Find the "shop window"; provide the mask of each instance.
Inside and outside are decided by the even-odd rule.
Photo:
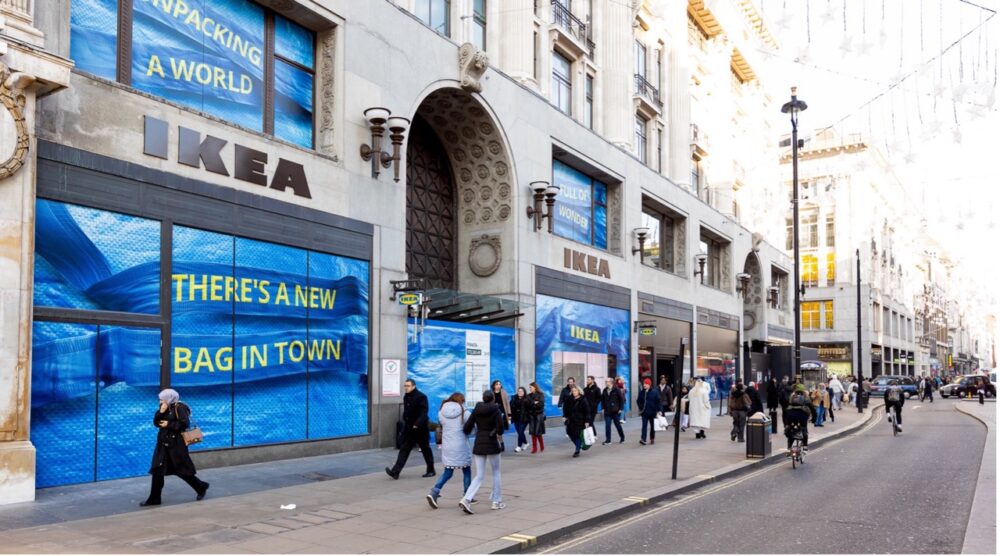
[[[820,327],[820,302],[802,302],[801,307],[801,327],[805,330],[818,330]]]
[[[833,286],[836,281],[836,266],[835,253],[831,252],[826,254],[826,281],[828,286]]]
[[[572,72],[571,74],[572,61],[568,58],[557,52],[553,52],[552,61],[552,102],[556,105],[559,110],[568,115],[572,115]]]
[[[553,182],[561,187],[555,208],[556,212],[554,219],[554,233],[559,236],[602,249],[608,249],[607,211],[608,201],[608,185],[592,178],[556,159],[553,163]]]
[[[823,302],[824,320],[825,329],[832,330],[834,329],[834,306],[832,300],[828,300]]]
[[[416,4],[415,13],[420,20],[437,32],[445,36],[450,36],[450,0],[416,0]]]
[[[110,80],[116,80],[140,90],[255,131],[308,148],[313,146],[315,43],[314,33],[248,0],[71,0],[71,55],[79,69]],[[125,35],[118,36],[118,28],[127,30]]]
[[[802,255],[801,263],[802,265],[801,270],[802,274],[801,279],[802,284],[806,287],[818,287],[818,258],[814,255]]]

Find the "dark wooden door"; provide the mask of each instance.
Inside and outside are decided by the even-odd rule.
[[[455,187],[446,153],[435,133],[423,119],[416,117],[409,133],[407,149],[407,188],[406,269],[410,279],[425,279],[427,287],[456,289],[456,242],[457,236]]]

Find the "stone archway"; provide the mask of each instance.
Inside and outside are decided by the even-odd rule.
[[[504,137],[491,115],[476,96],[457,88],[443,88],[433,92],[423,100],[416,111],[414,128],[420,131],[417,122],[424,122],[426,132],[411,132],[408,144],[407,195],[407,271],[412,278],[425,277],[426,269],[436,264],[456,269],[452,281],[439,280],[436,284],[440,287],[485,293],[491,290],[510,291],[505,287],[487,285],[480,279],[495,278],[503,259],[503,246],[513,244],[513,233],[506,224],[513,219],[515,184],[512,164]],[[438,242],[438,254],[424,252],[418,256],[423,260],[411,270],[411,253],[422,249],[419,243],[428,228],[410,220],[422,217],[417,206],[430,198],[411,201],[411,195],[420,195],[433,180],[434,201],[442,206],[448,195],[441,190],[442,180],[431,175],[442,173],[427,166],[427,144],[440,144],[441,159],[446,160],[449,167],[454,206],[453,219],[454,233],[450,260],[442,242]],[[438,237],[447,235],[445,222],[436,227]],[[412,174],[410,167],[416,160],[417,165]]]

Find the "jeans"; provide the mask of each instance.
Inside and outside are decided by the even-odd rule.
[[[737,410],[732,412],[732,417],[733,427],[731,433],[731,437],[736,437],[740,442],[744,441],[744,434],[747,416],[747,411]]]
[[[492,471],[492,480],[493,484],[490,498],[491,502],[501,502],[501,465],[500,454],[493,454],[489,455],[473,455],[476,468],[476,474],[471,483],[465,492],[464,499],[467,502],[471,502],[482,484],[485,474],[485,469],[487,461],[490,463]]]
[[[528,423],[520,422],[515,423],[515,428],[517,435],[517,446],[527,446],[527,440],[525,434],[525,430]]]
[[[611,443],[611,426],[613,422],[619,435],[620,440],[624,442],[624,434],[620,419],[620,414],[616,414],[613,416],[605,415],[604,419],[605,423],[605,432],[606,442]]]
[[[839,393],[835,392],[832,400],[834,404],[832,404],[837,410],[841,410],[842,406],[842,399],[843,393],[841,392]]]
[[[577,437],[573,439],[574,444],[575,448],[575,453],[579,453],[581,451],[582,447],[582,438],[578,436]]]
[[[822,426],[824,421],[825,411],[825,407],[819,405],[816,409],[816,413],[815,426]]]
[[[452,468],[445,468],[445,469],[438,481],[432,488],[430,492],[435,498],[439,496],[442,488],[452,477],[455,470]],[[471,481],[471,466],[462,467],[463,479],[463,492],[468,491]]]
[[[641,430],[641,440],[644,441],[646,440],[647,430],[647,423],[649,428],[649,436],[650,440],[655,440],[655,415],[649,416],[642,414],[641,417],[642,421]]]

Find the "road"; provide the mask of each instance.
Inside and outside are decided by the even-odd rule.
[[[611,523],[584,530],[535,548],[538,553],[960,553],[971,506],[986,435],[983,425],[953,409],[954,402],[939,400],[932,404],[912,401],[904,405],[904,433],[894,438],[884,417],[856,433],[808,452],[805,465],[794,470],[788,461],[660,503],[643,512]]]

